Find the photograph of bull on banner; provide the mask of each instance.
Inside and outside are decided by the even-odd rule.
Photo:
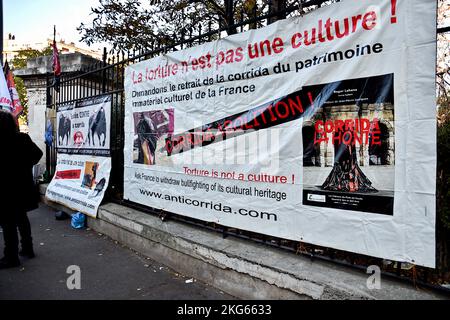
[[[111,168],[110,139],[111,107],[111,95],[85,99],[74,103],[62,104],[57,107],[56,129],[57,141],[57,165],[55,175],[46,192],[46,196],[49,200],[63,204],[68,207],[91,216],[96,217],[98,209],[108,185]]]
[[[105,103],[109,102],[110,97],[106,98],[97,98],[74,103],[65,104],[58,107],[57,114],[57,145],[58,153],[77,154],[100,156],[110,156],[110,138],[109,125],[111,121],[111,112],[110,108],[105,108]]]

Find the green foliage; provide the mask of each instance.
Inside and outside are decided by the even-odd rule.
[[[89,45],[98,42],[106,42],[112,44],[115,49],[129,50],[133,48],[140,48],[143,43],[150,43],[154,38],[153,25],[154,22],[149,11],[142,9],[140,1],[136,0],[100,0],[99,6],[91,9],[94,18],[91,27],[82,23],[77,29],[82,35],[81,40]]]
[[[82,36],[81,40],[89,45],[100,42],[105,42],[111,44],[114,50],[123,51],[152,49],[152,43],[158,46],[167,46],[198,35],[203,34],[210,30],[216,30],[221,22],[221,27],[226,27],[229,20],[233,24],[243,19],[247,19],[270,12],[274,12],[287,6],[299,4],[297,0],[233,0],[233,7],[228,7],[228,2],[224,0],[173,0],[155,1],[149,0],[145,1],[139,0],[99,0],[99,6],[91,9],[93,18],[92,24],[81,24],[77,29]],[[239,30],[235,28],[228,28],[228,34],[234,34]],[[250,28],[255,28],[261,26],[262,22],[251,24]],[[313,6],[304,10],[304,13],[317,8]],[[214,40],[217,35],[204,40]],[[329,0],[327,4],[338,1],[336,0]],[[227,18],[229,11],[231,20]]]
[[[438,162],[437,167],[437,200],[439,221],[445,229],[450,230],[450,106],[448,97],[440,97],[440,108],[438,114],[439,121],[437,135]]]
[[[42,50],[43,51],[32,49],[27,49],[18,51],[18,53],[14,59],[10,61],[11,67],[14,69],[21,69],[26,68],[27,63],[28,59],[29,59],[42,56],[47,56],[52,54],[52,48],[53,47],[49,46]]]
[[[15,76],[14,76],[16,87],[21,103],[24,108],[22,113],[20,116],[20,120],[24,122],[24,123],[28,123],[28,101],[27,97],[26,90],[23,79],[19,77]]]
[[[17,56],[9,62],[11,70],[14,70],[26,68],[28,59],[43,56],[47,56],[52,54],[52,49],[50,45],[41,51],[33,49],[20,50]],[[20,118],[24,123],[28,123],[28,101],[27,94],[23,79],[14,75],[14,79],[21,103],[24,108],[23,112]]]

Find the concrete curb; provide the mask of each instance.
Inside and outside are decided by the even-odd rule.
[[[421,299],[437,299],[439,295],[418,290],[405,284],[382,279],[381,290],[369,290],[366,286],[368,275],[333,264],[320,261],[313,261],[301,256],[231,237],[224,239],[219,234],[199,228],[173,221],[162,222],[159,218],[133,209],[113,204],[106,204],[100,208],[98,219],[88,219],[91,227],[165,264],[174,269],[206,282],[234,296],[247,299]]]
[[[244,299],[420,299],[449,299],[439,293],[418,290],[408,284],[381,278],[381,290],[369,290],[366,285],[369,274],[334,264],[310,259],[273,248],[231,237],[224,239],[218,233],[171,220],[164,222],[157,217],[126,207],[110,203],[100,207],[97,219],[88,218],[88,223],[91,228],[110,237],[151,258],[179,272],[207,283],[229,294]]]

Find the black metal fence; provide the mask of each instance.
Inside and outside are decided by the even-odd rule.
[[[412,266],[407,271],[404,264],[394,262],[387,264],[381,259],[361,255],[317,246],[227,227],[190,218],[128,202],[123,200],[124,162],[124,111],[125,107],[124,84],[124,71],[127,66],[151,58],[160,54],[175,51],[194,46],[217,39],[230,30],[242,32],[254,28],[262,27],[273,22],[277,19],[284,18],[290,15],[300,15],[307,11],[327,4],[331,1],[317,0],[312,0],[280,10],[275,10],[269,6],[266,14],[258,15],[255,11],[253,16],[245,20],[241,13],[239,21],[231,25],[219,19],[219,25],[215,30],[210,23],[208,30],[190,30],[186,37],[175,43],[164,46],[156,41],[148,45],[149,50],[135,50],[125,53],[107,53],[105,49],[102,61],[94,64],[79,72],[62,75],[60,93],[55,92],[49,76],[47,91],[47,104],[49,108],[55,109],[59,104],[76,101],[80,99],[108,94],[112,95],[111,139],[112,159],[112,170],[106,200],[115,202],[157,215],[163,220],[172,219],[199,226],[221,233],[224,237],[233,236],[258,242],[265,245],[272,246],[316,259],[331,261],[365,271],[369,265],[375,265],[382,266],[383,274],[387,276],[405,280],[424,287],[442,288],[433,284],[437,283],[434,270]],[[54,174],[56,166],[56,149],[47,148],[47,170],[50,176]],[[437,32],[448,32],[450,28],[441,28]]]

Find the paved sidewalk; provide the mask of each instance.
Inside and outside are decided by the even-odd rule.
[[[110,239],[91,230],[75,230],[70,227],[70,220],[56,221],[54,217],[54,210],[44,205],[37,210],[28,214],[32,225],[35,248],[37,258],[30,260],[22,259],[22,267],[13,269],[0,270],[0,299],[119,299],[181,300],[235,299],[216,289],[178,274],[164,266],[146,258]],[[65,272],[70,265],[78,265],[81,269],[81,290],[68,290],[66,283],[67,279],[70,275]],[[3,235],[0,233],[0,250],[3,250]]]

